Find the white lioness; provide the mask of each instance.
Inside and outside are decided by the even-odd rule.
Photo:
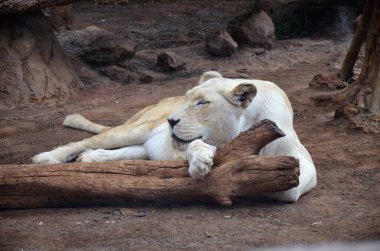
[[[202,178],[210,172],[213,163],[212,159],[216,150],[227,142],[263,119],[273,120],[286,136],[272,142],[263,148],[260,153],[264,155],[284,155],[296,157],[300,162],[300,171],[299,186],[284,192],[277,193],[273,196],[280,200],[294,202],[303,194],[311,190],[316,184],[316,171],[309,153],[300,142],[296,133],[293,128],[293,113],[291,105],[285,93],[272,82],[257,80],[233,79],[224,78],[217,72],[210,71],[203,74],[197,86],[187,92],[186,96],[167,98],[154,105],[148,107],[139,112],[122,125],[112,128],[93,123],[81,116],[76,114],[67,116],[64,121],[64,125],[98,134],[87,139],[61,146],[51,151],[38,154],[31,159],[35,163],[57,163],[70,161],[78,156],[77,161],[88,162],[97,162],[127,159],[141,159],[162,160],[185,159],[189,160],[189,173],[191,177]]]

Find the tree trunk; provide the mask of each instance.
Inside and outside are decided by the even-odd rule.
[[[284,135],[273,122],[263,121],[259,125],[240,135],[216,153],[213,170],[201,181],[197,181],[190,178],[187,173],[188,165],[187,161],[122,161],[103,163],[81,163],[46,165],[6,165],[0,166],[0,209],[30,208],[59,206],[117,205],[134,203],[138,201],[151,201],[160,203],[175,202],[187,202],[196,200],[213,201],[223,205],[231,205],[233,199],[240,197],[248,197],[259,196],[265,193],[287,190],[298,185],[299,167],[298,160],[292,157],[269,157],[255,155],[268,143]]]
[[[376,114],[380,114],[380,2],[376,1],[372,8],[373,8],[370,19],[371,19],[371,24],[370,24],[364,62],[360,75],[358,79],[358,83],[365,87],[369,87],[368,106],[369,112]]]
[[[371,19],[371,14],[373,10],[372,8],[374,4],[377,0],[370,0],[366,2],[361,18],[353,36],[349,49],[346,55],[343,63],[342,68],[339,73],[339,77],[344,81],[348,81],[352,77],[353,73],[353,69],[363,43],[366,37]]]
[[[362,20],[370,20],[369,24],[364,62],[358,80],[343,90],[330,93],[319,93],[311,98],[318,101],[328,101],[336,103],[340,103],[341,107],[336,112],[336,116],[338,117],[342,115],[350,119],[354,115],[358,114],[361,110],[368,111],[376,115],[380,115],[380,2],[376,0],[367,0],[365,4],[366,8],[371,11],[363,11]]]

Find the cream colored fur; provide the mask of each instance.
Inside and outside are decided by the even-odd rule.
[[[124,124],[117,127],[111,128],[96,124],[77,114],[67,116],[63,125],[99,134],[81,141],[70,143],[50,151],[38,154],[31,159],[35,163],[55,163],[66,162],[78,157],[76,161],[95,162],[128,159],[141,159],[162,160],[185,159],[189,160],[189,173],[191,177],[201,179],[211,171],[213,157],[217,148],[221,147],[227,142],[263,119],[269,119],[275,122],[279,128],[283,130],[286,136],[276,140],[263,148],[260,154],[267,155],[286,155],[296,157],[300,162],[300,183],[298,187],[271,195],[279,200],[295,202],[303,194],[311,190],[316,184],[316,171],[312,160],[308,152],[300,142],[296,133],[293,128],[293,113],[291,105],[285,93],[272,82],[257,80],[233,79],[223,78],[219,72],[206,72],[202,76],[197,86],[187,92],[186,96],[167,98],[154,105],[147,107],[135,115]]]

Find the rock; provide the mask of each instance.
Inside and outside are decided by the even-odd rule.
[[[102,66],[113,65],[124,62],[134,56],[136,49],[136,44],[125,39],[124,37],[116,35],[93,25],[82,30],[70,31],[63,32],[58,35],[58,39],[63,47],[70,53],[78,57],[82,60],[93,66]]]
[[[113,81],[118,82],[123,84],[140,83],[149,83],[153,81],[153,76],[152,76],[144,71],[141,71],[136,68],[132,63],[128,63],[128,64],[119,65],[115,65],[104,67],[98,68],[97,70],[102,74],[106,76]]]
[[[265,53],[265,49],[263,48],[259,48],[261,47],[257,48],[253,48],[252,52],[253,51],[256,55],[261,55]]]
[[[159,68],[164,71],[176,71],[180,70],[185,69],[186,62],[176,53],[172,51],[167,51],[160,53],[157,57],[156,66]]]
[[[43,13],[46,17],[48,21],[52,26],[54,31],[59,33],[64,31],[71,30],[73,26],[74,20],[74,13],[72,5],[73,4],[69,4],[64,6],[59,6],[47,7],[43,9]]]
[[[209,35],[206,39],[206,47],[207,51],[214,55],[219,56],[229,56],[233,54],[237,49],[238,47],[237,43],[233,40],[229,33],[225,31],[218,31]]]
[[[105,76],[97,71],[93,69],[87,64],[79,59],[79,58],[72,56],[71,57],[71,62],[74,68],[74,69],[84,85],[87,87],[91,87],[99,85],[113,84],[117,84],[109,78]]]
[[[342,89],[348,86],[348,83],[343,81],[339,78],[337,74],[323,75],[325,74],[318,74],[313,77],[313,78],[309,84],[309,86],[318,89],[333,90]]]
[[[313,34],[320,35],[335,36],[344,33],[351,32],[351,24],[356,18],[358,10],[362,9],[362,1],[343,1],[321,0],[256,0],[254,8],[255,11],[263,10],[271,17],[276,27],[276,31],[277,39],[286,39],[296,37],[302,37],[309,36]]]
[[[79,86],[83,86],[81,82],[64,52],[51,30],[50,26],[41,12],[34,12],[1,19],[0,26],[0,108],[11,108],[16,106],[34,103],[57,103],[66,100],[70,95],[74,93],[73,88]]]
[[[264,11],[260,11],[260,12],[244,14],[236,17],[228,23],[228,30],[231,35],[233,39],[239,43],[247,44],[254,47],[262,47],[266,49],[269,49],[273,47],[275,36],[275,28],[273,23],[270,17]]]

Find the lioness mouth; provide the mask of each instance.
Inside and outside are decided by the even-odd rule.
[[[173,133],[172,135],[171,135],[173,139],[180,143],[184,144],[188,144],[197,139],[201,139],[203,137],[201,136],[200,136],[196,138],[189,140],[185,140],[178,137]]]

